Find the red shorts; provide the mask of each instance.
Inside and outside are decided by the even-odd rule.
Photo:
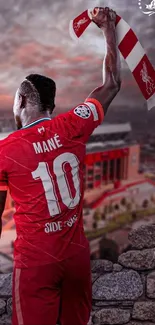
[[[63,261],[36,267],[24,269],[14,268],[13,287],[13,308],[12,325],[56,325],[59,319],[60,325],[87,325],[90,316],[92,301],[91,269],[90,266],[90,255],[88,249],[84,249],[81,253],[69,259]]]

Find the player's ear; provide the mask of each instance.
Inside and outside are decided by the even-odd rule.
[[[21,95],[18,89],[17,92],[16,92],[14,101],[13,110],[15,116],[20,114],[20,108],[21,110],[23,100]]]

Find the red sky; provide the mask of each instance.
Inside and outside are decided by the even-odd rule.
[[[14,94],[20,83],[29,73],[39,73],[47,75],[53,78],[57,83],[57,107],[61,110],[67,110],[71,107],[83,101],[88,94],[102,82],[102,59],[104,55],[104,44],[102,35],[98,29],[94,26],[89,29],[84,37],[79,42],[74,43],[69,35],[69,21],[83,10],[96,5],[96,1],[68,0],[37,0],[33,1],[17,0],[0,1],[0,87],[0,109],[5,109],[11,112]],[[155,65],[155,42],[154,35],[155,25],[154,14],[150,17],[144,15],[138,6],[138,0],[105,0],[104,2],[100,1],[100,4],[108,5],[115,9],[133,28],[146,51],[152,63]],[[136,103],[140,106],[145,104],[139,90],[132,76],[125,63],[122,60],[122,90],[112,105],[123,105],[126,107],[132,107]]]

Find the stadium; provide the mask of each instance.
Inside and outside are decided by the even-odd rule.
[[[135,221],[142,223],[147,219],[147,222],[152,221],[152,216],[155,212],[154,199],[155,187],[155,183],[140,172],[140,146],[132,137],[132,127],[129,123],[119,124],[104,124],[97,128],[91,136],[87,145],[87,153],[85,163],[85,171],[84,175],[85,181],[84,210],[84,226],[87,237],[90,241],[91,253],[91,258],[110,258],[101,254],[100,245],[102,239],[108,237],[117,242],[119,249],[119,253],[128,246],[127,236],[129,229],[126,231],[122,230],[122,233],[118,236],[118,230],[125,227]],[[114,235],[109,235],[110,232]]]
[[[85,164],[85,189],[91,189],[99,186],[100,185],[118,182],[123,180],[134,179],[138,177],[139,159],[140,149],[139,145],[134,142],[131,138],[131,125],[128,123],[124,124],[105,124],[97,128],[94,132],[89,141],[87,145],[87,154]]]

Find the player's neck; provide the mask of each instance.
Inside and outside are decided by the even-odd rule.
[[[23,122],[23,127],[35,122],[39,120],[44,119],[50,118],[49,114],[40,114],[34,117],[31,117],[26,120],[24,124]]]

